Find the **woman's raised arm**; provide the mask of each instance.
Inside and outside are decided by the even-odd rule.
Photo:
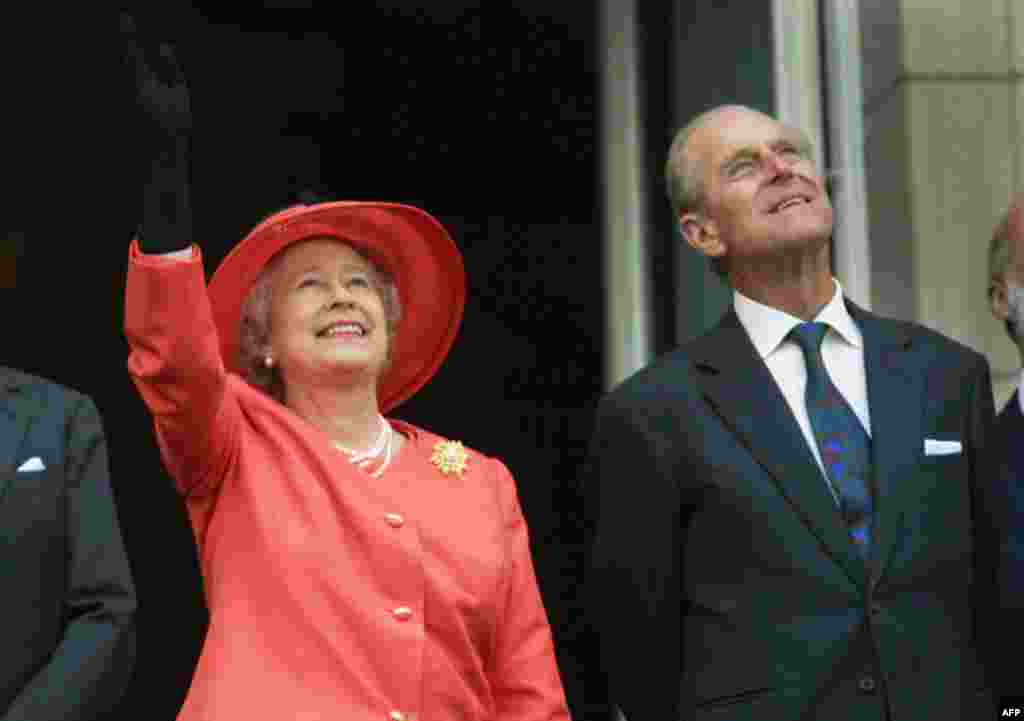
[[[200,254],[192,249],[187,156],[192,123],[188,88],[172,49],[166,44],[149,54],[132,19],[122,14],[121,27],[126,59],[134,70],[136,97],[145,114],[144,142],[150,153],[150,173],[145,182],[141,229],[130,250],[125,305],[125,331],[130,347],[128,370],[153,418],[157,437],[166,466],[183,495],[203,495],[216,489],[236,449],[241,418],[219,351],[219,337],[213,319]]]
[[[189,93],[184,74],[170,45],[162,42],[155,51],[141,38],[135,23],[129,15],[121,14],[121,30],[126,60],[134,75],[137,101],[146,119],[143,130],[144,147],[148,148],[150,169],[143,193],[142,219],[139,242],[143,253],[161,254],[187,250],[192,240],[192,219],[189,195],[188,149],[192,127],[192,117]]]

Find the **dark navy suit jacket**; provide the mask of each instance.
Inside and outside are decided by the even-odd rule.
[[[1005,604],[1010,611],[1007,623],[1015,623],[1018,630],[1024,623],[1024,416],[1021,412],[1018,393],[1017,391],[999,414],[997,420],[998,457],[1000,461],[1001,477],[999,485],[1004,488],[1008,498],[1008,531],[1006,536],[1002,587],[1004,592]]]
[[[108,475],[106,446],[98,412],[91,399],[58,385],[0,366],[0,721],[84,721],[95,719],[118,703],[130,678],[135,654],[135,593],[122,542]]]
[[[988,365],[981,355],[919,325],[880,318],[846,302],[863,335],[871,420],[877,518],[872,556],[866,564],[858,555],[793,414],[734,312],[729,312],[714,330],[678,349],[622,384],[602,400],[586,475],[595,526],[589,597],[611,698],[630,720],[679,719],[880,721],[888,704],[892,721],[987,718],[998,682],[1004,629],[998,628],[999,558],[1004,545],[1005,508],[990,447],[995,418]],[[925,441],[942,441],[959,451],[936,455]]]

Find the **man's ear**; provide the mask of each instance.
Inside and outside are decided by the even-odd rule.
[[[718,228],[714,221],[707,218],[700,212],[682,213],[679,218],[679,225],[681,234],[686,241],[688,245],[703,255],[710,258],[719,258],[725,255],[727,249],[720,236]]]
[[[993,278],[990,280],[989,291],[990,308],[993,315],[999,320],[1004,322],[1009,318],[1010,312],[1008,295],[1005,281],[1000,278]]]

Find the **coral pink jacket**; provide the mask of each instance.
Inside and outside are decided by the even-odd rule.
[[[390,421],[407,441],[382,478],[373,478],[352,466],[326,436],[285,407],[222,367],[198,249],[188,261],[143,255],[133,243],[127,280],[126,331],[131,349],[129,371],[153,417],[163,459],[185,500],[197,542],[211,624],[180,719],[191,721],[327,720],[364,721],[542,721],[568,719],[547,618],[536,584],[527,533],[512,477],[501,462],[470,450],[464,473],[445,472],[430,459],[439,437],[405,423]]]

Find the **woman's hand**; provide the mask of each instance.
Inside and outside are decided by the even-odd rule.
[[[122,12],[120,22],[125,58],[134,73],[137,100],[148,120],[147,144],[150,157],[150,171],[143,190],[142,215],[138,242],[145,253],[170,253],[188,248],[192,238],[192,217],[189,196],[188,149],[192,125],[189,91],[181,68],[170,45],[162,42],[157,53],[147,51],[148,45],[142,42],[133,18]]]
[[[173,139],[185,138],[192,132],[192,120],[189,92],[184,74],[170,44],[161,42],[156,52],[141,39],[134,19],[126,13],[120,13],[120,27],[126,61],[134,73],[137,101],[149,119],[153,131]]]

